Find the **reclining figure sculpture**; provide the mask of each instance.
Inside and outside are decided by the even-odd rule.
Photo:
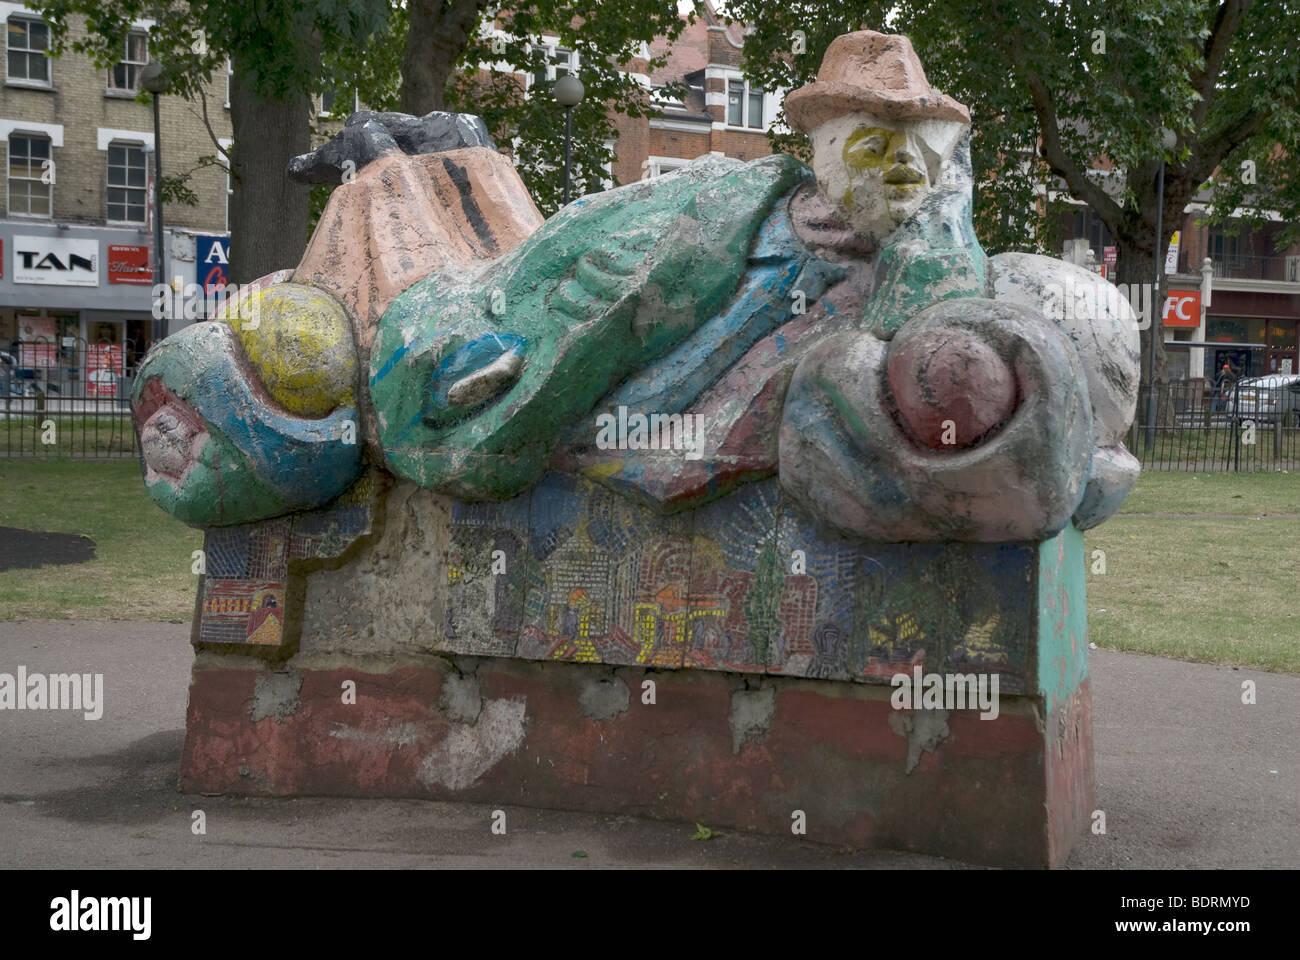
[[[780,154],[747,163],[705,155],[674,174],[579,198],[545,222],[478,117],[356,113],[334,140],[291,165],[298,180],[338,183],[300,265],[246,286],[220,321],[185,327],[152,350],[138,374],[133,405],[150,495],[174,515],[209,532],[195,641],[210,650],[253,649],[346,648],[326,634],[368,638],[377,648],[763,673],[873,683],[914,668],[996,671],[1004,692],[1044,697],[1049,712],[1085,684],[1080,531],[1116,511],[1139,472],[1121,440],[1133,417],[1138,380],[1137,318],[1104,279],[1064,262],[1030,254],[985,255],[973,231],[968,109],[930,87],[907,38],[860,30],[832,42],[816,82],[786,97],[787,117],[812,139],[813,168]],[[397,558],[437,555],[433,580],[386,602],[348,585],[384,524],[395,530],[394,493],[415,486],[446,504],[446,520],[407,520],[429,535],[402,540]]]

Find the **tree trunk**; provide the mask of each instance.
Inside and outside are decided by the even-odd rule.
[[[305,94],[282,100],[263,99],[245,81],[247,74],[236,57],[230,84],[231,118],[234,143],[230,208],[230,282],[243,284],[276,270],[295,267],[306,248],[310,186],[290,181],[286,172],[289,160],[310,150],[310,104]]]
[[[1154,289],[1155,275],[1155,258],[1152,238],[1136,239],[1116,236],[1117,254],[1116,275],[1113,279],[1137,312],[1139,326],[1146,324],[1139,334],[1141,348],[1139,393],[1134,422],[1144,428],[1150,422],[1161,424],[1169,407],[1165,397],[1168,382],[1162,322],[1164,282],[1159,289]],[[1151,351],[1154,345],[1155,353],[1154,394],[1151,373]],[[1156,400],[1154,418],[1150,412],[1149,399],[1153,394]],[[1141,446],[1144,442],[1144,430],[1139,430],[1137,443]],[[1163,254],[1161,260],[1163,282]]]
[[[401,110],[406,113],[421,116],[431,111],[444,109],[446,84],[479,19],[481,10],[487,6],[488,0],[411,0],[408,4],[409,26],[402,63]]]
[[[1170,401],[1163,310],[1168,290],[1168,276],[1164,270],[1169,238],[1182,227],[1183,211],[1189,198],[1185,172],[1175,167],[1166,170],[1160,231],[1164,235],[1156,241],[1155,209],[1157,205],[1157,181],[1154,173],[1150,178],[1148,191],[1136,197],[1139,212],[1129,212],[1121,222],[1108,224],[1117,246],[1116,276],[1112,278],[1128,295],[1129,300],[1139,312],[1139,323],[1149,316],[1150,322],[1140,334],[1141,349],[1140,394],[1136,417],[1139,424],[1146,424],[1148,391],[1154,390],[1156,398],[1156,424],[1172,427],[1174,420],[1174,405]],[[1148,183],[1145,176],[1134,174],[1139,185]],[[1154,379],[1152,375],[1152,353],[1154,349]]]
[[[1149,316],[1150,321],[1140,333],[1141,349],[1141,366],[1140,377],[1143,391],[1150,385],[1150,351],[1155,343],[1155,374],[1157,383],[1167,381],[1166,362],[1162,328],[1163,282],[1161,290],[1153,291],[1155,276],[1155,257],[1151,240],[1143,242],[1116,236],[1117,252],[1116,275],[1112,279],[1118,284],[1138,313],[1139,324],[1144,324]],[[1161,281],[1165,280],[1162,268]]]

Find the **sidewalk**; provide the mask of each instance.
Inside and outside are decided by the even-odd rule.
[[[964,864],[911,854],[836,851],[802,839],[726,833],[707,841],[691,841],[695,826],[506,806],[507,833],[491,834],[492,809],[478,804],[314,798],[275,800],[188,796],[176,792],[191,653],[186,624],[106,622],[0,622],[0,671],[104,673],[104,717],[94,723],[71,711],[0,711],[0,867],[178,867],[223,868],[327,867],[460,868],[548,867],[961,868]],[[1093,650],[1095,744],[1099,807],[1105,811],[1107,834],[1083,838],[1071,861],[1072,868],[1296,867],[1300,865],[1300,678]],[[1255,681],[1257,705],[1241,705],[1243,680]],[[191,833],[191,811],[206,813],[206,836]]]

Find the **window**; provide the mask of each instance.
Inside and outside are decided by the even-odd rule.
[[[550,64],[550,79],[556,79],[572,72],[573,52],[559,47],[551,51],[549,58]]]
[[[51,141],[42,137],[14,134],[9,139],[8,209],[10,214],[51,217],[51,194],[53,178],[46,173],[46,161],[50,160]]]
[[[1243,236],[1240,231],[1234,235],[1225,230],[1223,225],[1216,225],[1210,229],[1208,238],[1209,256],[1217,263],[1221,263],[1231,269],[1240,269],[1244,264],[1246,256],[1252,251],[1248,242],[1250,238]]]
[[[687,159],[651,156],[643,163],[643,174],[642,179],[646,180],[664,175],[683,168],[689,163]]]
[[[534,73],[532,77],[532,82],[537,85],[546,86],[559,77],[572,73],[576,73],[578,66],[578,57],[574,52],[567,49],[558,47],[546,46],[546,65]]]
[[[658,107],[672,109],[685,109],[685,103],[680,97],[669,94],[666,90],[664,85],[652,86],[652,104]]]
[[[747,81],[731,80],[728,85],[727,122],[729,126],[763,129],[763,111],[764,91],[751,89]]]
[[[740,81],[729,81],[728,109],[727,124],[734,126],[743,126],[744,83]]]
[[[39,20],[32,20],[14,17],[8,20],[7,27],[8,52],[7,57],[8,79],[48,84],[50,79],[46,52],[48,45],[48,26]]]
[[[339,111],[338,115],[345,117],[351,112],[355,112],[359,110],[359,92],[355,90],[351,91],[351,97],[347,91],[340,91],[333,88],[329,88],[321,93],[321,108],[318,116],[325,117],[335,116],[336,107]],[[350,104],[351,111],[347,109]]]
[[[125,58],[111,69],[109,75],[109,90],[138,92],[141,68],[148,62],[147,43],[147,35],[141,32],[135,32],[128,35],[125,42]]]
[[[108,191],[107,220],[114,221],[143,223],[146,219],[146,161],[144,149],[139,146],[112,142],[108,148]]]
[[[1090,208],[1082,210],[1076,210],[1073,215],[1073,237],[1086,239],[1098,262],[1102,260],[1105,247],[1115,245],[1110,231],[1098,215]]]

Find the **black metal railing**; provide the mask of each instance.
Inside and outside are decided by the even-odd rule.
[[[1150,430],[1147,418],[1148,390],[1141,389],[1134,423],[1125,442],[1145,470],[1180,470],[1200,472],[1300,469],[1300,377],[1279,374],[1250,380],[1215,384],[1202,380],[1177,381],[1156,389],[1156,414]]]
[[[1264,256],[1251,254],[1224,254],[1211,257],[1214,278],[1283,281],[1300,284],[1300,255],[1284,254]],[[1201,257],[1193,257],[1185,250],[1180,253],[1178,261],[1178,272],[1187,275],[1199,275],[1201,268]]]
[[[64,456],[114,458],[138,457],[137,441],[128,404],[137,360],[144,355],[131,344],[89,343],[64,339],[13,344],[9,351],[0,351],[0,456]],[[1140,391],[1135,421],[1124,441],[1147,470],[1230,471],[1300,469],[1300,376],[1280,374],[1217,385],[1201,379],[1177,381],[1156,388],[1156,412],[1153,429],[1147,430],[1147,389]]]
[[[89,343],[79,338],[60,338],[56,341],[15,342],[0,353],[0,456],[137,457],[137,444],[129,407],[135,363],[144,353],[133,344]]]

